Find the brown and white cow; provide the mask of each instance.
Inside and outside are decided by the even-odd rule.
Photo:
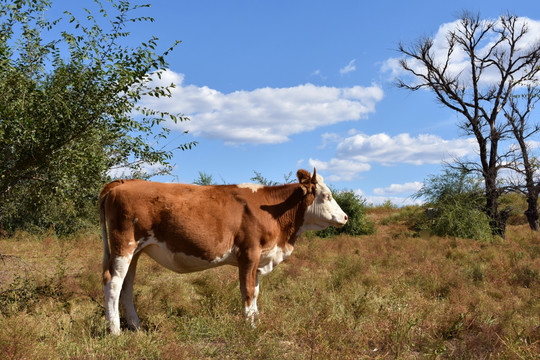
[[[238,267],[244,315],[252,321],[258,312],[256,303],[259,290],[258,276],[269,272],[292,253],[298,235],[307,230],[319,230],[331,226],[343,226],[349,219],[332,197],[331,192],[314,170],[313,177],[307,170],[299,170],[297,174],[299,183],[276,186],[266,186],[251,184],[207,186],[150,182],[139,180],[117,180],[106,185],[100,195],[100,207],[104,246],[103,275],[106,315],[111,334],[120,333],[119,302],[123,305],[125,315],[129,326],[136,329],[141,326],[133,304],[133,286],[138,257],[144,252],[164,267],[179,273],[195,272],[223,265],[233,265]]]

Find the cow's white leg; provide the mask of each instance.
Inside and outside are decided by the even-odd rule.
[[[131,258],[130,256],[115,256],[111,263],[110,275],[111,274],[110,280],[105,283],[105,306],[107,322],[111,333],[115,335],[120,334],[119,299],[124,279],[128,271]]]
[[[133,289],[137,263],[139,258],[140,254],[136,254],[132,259],[123,283],[121,292],[120,297],[120,302],[124,310],[124,314],[126,318],[129,327],[136,330],[140,329],[140,321],[136,312],[133,300]]]
[[[258,314],[257,300],[259,293],[259,275],[257,272],[255,280],[255,285],[252,299],[251,300],[251,304],[247,305],[245,301],[244,304],[244,314],[247,319],[251,321],[251,322],[254,327],[254,323],[255,317],[259,315]]]
[[[259,292],[258,274],[257,271],[258,260],[260,256],[260,252],[254,252],[256,253],[251,255],[257,260],[253,261],[249,258],[239,259],[239,272],[240,288],[242,296],[243,309],[243,313],[247,321],[248,319],[254,327],[254,319],[258,312],[256,303]]]

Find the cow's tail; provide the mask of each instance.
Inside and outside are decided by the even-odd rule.
[[[103,245],[103,282],[106,283],[109,281],[111,276],[109,268],[110,254],[110,248],[108,239],[107,224],[107,220],[105,210],[105,203],[108,196],[108,191],[104,194],[107,187],[105,187],[100,195],[99,205],[100,215],[100,222],[102,231]]]
[[[111,277],[110,268],[110,259],[111,255],[108,235],[107,222],[106,206],[105,205],[106,201],[109,196],[110,192],[113,188],[122,184],[127,181],[123,180],[116,180],[106,185],[101,192],[99,200],[100,220],[102,232],[103,244],[103,280],[104,284],[110,281]]]

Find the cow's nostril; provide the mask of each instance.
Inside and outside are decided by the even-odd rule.
[[[346,214],[344,217],[345,222],[346,221],[348,220],[348,216]]]

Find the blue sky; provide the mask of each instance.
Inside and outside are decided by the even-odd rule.
[[[396,206],[411,203],[410,195],[418,189],[427,176],[440,173],[443,162],[454,155],[474,155],[475,144],[461,135],[456,125],[459,119],[456,114],[436,103],[433,95],[425,91],[411,93],[394,87],[396,48],[400,42],[409,44],[424,36],[435,36],[458,18],[463,10],[479,12],[482,18],[492,19],[508,12],[540,22],[540,1],[359,1],[204,1],[154,1],[151,8],[140,13],[154,17],[156,22],[135,24],[130,28],[136,40],[143,41],[155,34],[164,49],[178,39],[183,43],[167,58],[170,68],[163,78],[177,84],[172,99],[149,101],[154,107],[186,114],[193,120],[178,127],[169,140],[172,144],[195,140],[200,143],[192,151],[176,152],[173,161],[176,165],[173,176],[155,179],[162,181],[192,182],[201,171],[212,175],[217,182],[238,183],[249,181],[256,171],[271,180],[283,181],[284,175],[303,167],[312,172],[314,165],[329,185],[339,189],[352,189],[376,205],[389,198]],[[53,1],[53,8],[61,10],[84,6],[84,2]],[[540,33],[535,26],[532,32],[540,38]],[[181,135],[184,129],[190,129],[190,135]]]

